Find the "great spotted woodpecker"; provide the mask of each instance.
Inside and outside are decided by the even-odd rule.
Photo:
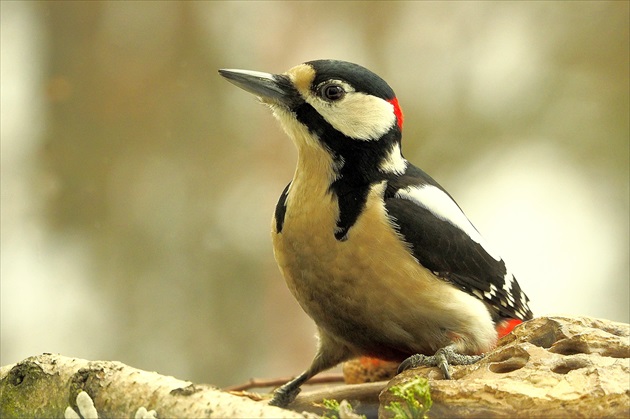
[[[499,255],[489,246],[449,194],[430,176],[407,161],[401,153],[403,114],[392,88],[377,75],[357,64],[334,60],[317,60],[301,64],[280,75],[242,70],[219,70],[221,75],[237,86],[257,96],[270,108],[298,149],[298,163],[293,179],[282,193],[276,207],[272,225],[272,235],[275,258],[291,292],[318,327],[319,343],[316,356],[306,371],[277,390],[270,404],[284,406],[294,399],[305,381],[319,372],[351,358],[362,355],[403,362],[403,367],[417,364],[421,354],[435,354],[445,374],[449,378],[446,360],[452,363],[469,363],[479,358],[461,356],[480,354],[492,349],[498,338],[498,328],[532,318],[527,297]]]

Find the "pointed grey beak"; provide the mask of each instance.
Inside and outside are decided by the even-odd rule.
[[[290,108],[303,100],[287,76],[247,70],[229,69],[220,69],[218,73],[230,82],[248,92],[260,97],[263,102],[268,103],[282,104]]]

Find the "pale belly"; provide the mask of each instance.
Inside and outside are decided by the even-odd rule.
[[[318,326],[359,353],[398,360],[415,353],[432,353],[452,342],[454,336],[463,336],[468,343],[463,349],[477,351],[487,350],[488,343],[475,342],[474,328],[487,326],[474,324],[481,322],[491,323],[489,317],[479,320],[478,313],[467,313],[461,306],[468,303],[483,304],[470,297],[471,301],[461,301],[466,296],[435,276],[417,262],[389,225],[376,191],[368,200],[367,209],[350,230],[346,241],[338,241],[333,237],[337,214],[329,210],[335,206],[321,204],[320,208],[309,208],[302,205],[295,212],[288,208],[282,233],[273,235],[275,257],[289,288],[302,307]]]

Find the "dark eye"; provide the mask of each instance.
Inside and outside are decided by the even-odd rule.
[[[322,86],[321,93],[322,97],[328,100],[332,101],[336,101],[341,99],[346,93],[342,86],[334,84],[330,84]]]

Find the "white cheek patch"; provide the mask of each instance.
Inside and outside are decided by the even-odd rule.
[[[430,185],[423,185],[421,186],[411,186],[400,190],[396,193],[396,197],[410,200],[422,207],[430,211],[437,217],[450,223],[464,232],[475,242],[482,246],[487,253],[496,260],[500,262],[501,258],[485,243],[485,241],[454,201],[445,193],[437,187]]]
[[[318,98],[307,97],[308,103],[315,108],[320,115],[337,130],[352,139],[370,141],[378,140],[391,129],[396,122],[396,118],[392,104],[380,98],[359,92],[349,91],[343,99],[338,102],[326,102]]]

